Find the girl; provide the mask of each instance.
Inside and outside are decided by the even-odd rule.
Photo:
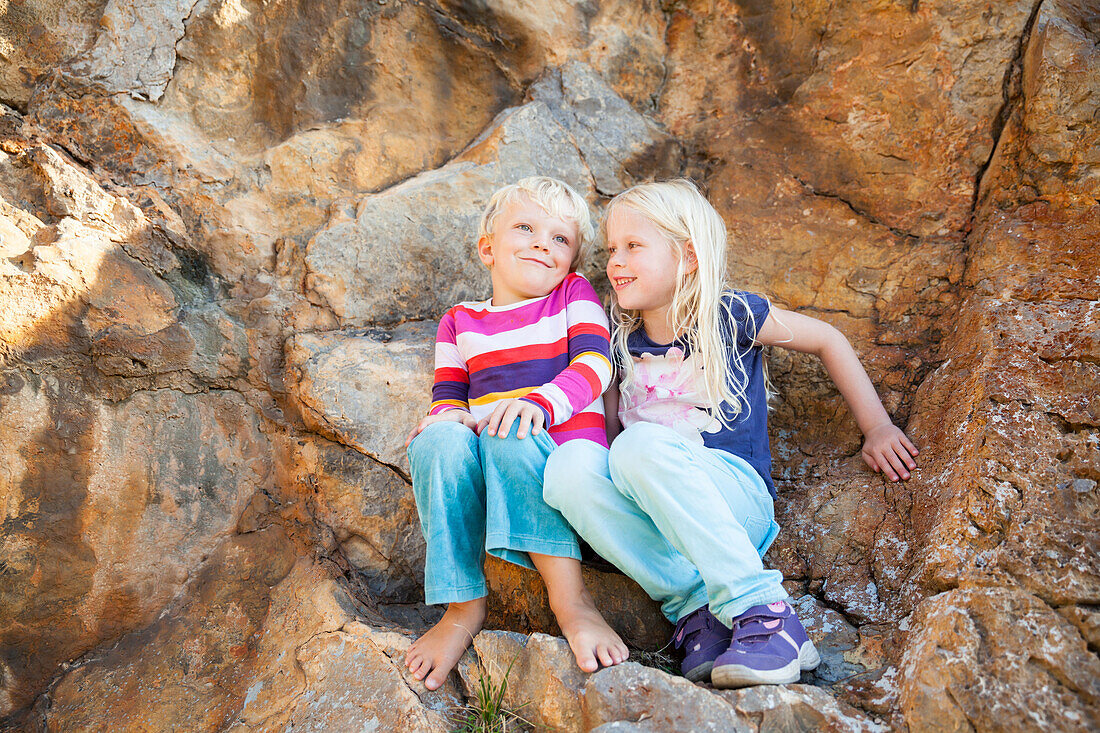
[[[726,288],[726,232],[723,220],[688,180],[637,185],[611,200],[604,223],[609,256],[607,275],[613,287],[613,352],[619,371],[621,402],[612,394],[607,415],[617,414],[624,428],[608,449],[590,441],[571,441],[552,454],[545,469],[544,496],[598,552],[638,582],[676,626],[673,642],[685,651],[682,672],[693,681],[710,679],[716,687],[790,683],[820,662],[818,654],[788,603],[779,571],[764,569],[761,558],[780,529],[774,520],[763,345],[777,345],[819,355],[866,436],[862,456],[871,468],[895,480],[909,478],[918,450],[889,419],[853,349],[839,331],[816,319],[775,308],[758,295]]]

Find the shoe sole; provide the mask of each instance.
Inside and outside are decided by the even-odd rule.
[[[800,648],[799,653],[799,658],[800,670],[804,672],[816,669],[820,663],[820,656],[816,648],[811,641],[807,640]]]
[[[798,681],[802,672],[814,669],[820,664],[820,656],[812,642],[807,641],[800,648],[798,658],[783,667],[772,670],[759,670],[744,665],[736,664],[715,666],[711,671],[711,683],[717,688],[730,689],[763,684],[790,684]]]
[[[692,682],[705,682],[710,680],[712,669],[714,665],[713,661],[708,661],[699,665],[684,673],[685,678]]]

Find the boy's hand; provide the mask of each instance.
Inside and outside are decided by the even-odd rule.
[[[448,421],[460,422],[476,432],[478,428],[477,423],[468,411],[461,409],[454,409],[422,418],[412,430],[406,439],[405,446],[407,448],[414,438],[429,425],[434,423]]]
[[[905,480],[910,478],[910,471],[917,467],[913,458],[919,454],[917,448],[901,430],[891,423],[886,423],[871,430],[866,434],[862,454],[863,459],[874,472],[882,471],[891,481]]]
[[[519,419],[516,434],[516,439],[522,439],[526,437],[529,427],[531,435],[537,435],[544,426],[545,416],[542,410],[533,403],[518,399],[507,399],[498,403],[491,414],[480,421],[476,430],[480,434],[483,429],[487,429],[489,435],[496,435],[507,436],[514,420]]]

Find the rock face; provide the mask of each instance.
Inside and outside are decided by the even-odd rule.
[[[0,337],[0,729],[245,730],[326,729],[449,730],[481,680],[508,681],[506,701],[537,725],[563,730],[1092,730],[1100,727],[1100,368],[1100,205],[1100,10],[1086,0],[1005,1],[706,0],[514,3],[207,0],[24,0],[0,13]],[[777,392],[770,423],[782,532],[766,560],[780,571],[824,663],[798,685],[720,693],[634,662],[586,676],[575,667],[536,574],[490,560],[490,621],[443,690],[431,694],[403,672],[402,654],[438,612],[420,605],[424,551],[402,443],[428,403],[436,318],[455,301],[487,297],[489,279],[473,253],[479,211],[497,186],[539,172],[567,180],[599,216],[609,197],[640,180],[686,175],[698,180],[729,225],[731,281],[838,327],[854,342],[888,410],[922,449],[915,478],[892,485],[862,466],[858,429],[817,359],[777,349],[767,357]],[[643,661],[658,660],[670,626],[631,580],[593,564],[584,571],[597,603]],[[583,271],[603,289],[599,248]]]
[[[619,730],[642,731],[690,730],[739,731],[783,730],[798,731],[873,731],[882,729],[872,719],[840,704],[818,688],[800,685],[758,687],[735,691],[715,691],[659,670],[629,662],[587,676],[571,663],[571,653],[565,641],[538,634],[529,637],[499,632],[482,632],[473,641],[480,667],[462,669],[462,676],[467,688],[486,676],[498,684],[508,676],[504,699],[509,708],[522,710],[526,720],[537,726],[566,731]]]

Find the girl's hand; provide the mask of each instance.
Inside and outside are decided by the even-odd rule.
[[[507,436],[514,421],[518,418],[519,422],[516,433],[516,439],[522,439],[526,437],[530,428],[530,435],[537,435],[544,426],[545,415],[541,409],[533,403],[518,399],[509,399],[500,401],[489,416],[481,420],[476,429],[479,434],[486,428],[489,435],[496,435]]]
[[[414,438],[425,429],[428,425],[439,422],[449,421],[460,422],[476,432],[478,426],[472,415],[468,411],[461,409],[452,409],[444,412],[422,418],[412,430],[407,437],[405,443],[406,449]]]
[[[874,472],[882,472],[892,481],[905,480],[910,478],[910,471],[916,468],[916,462],[912,459],[920,453],[915,446],[901,430],[891,423],[886,423],[872,429],[866,433],[862,454],[863,459]]]

